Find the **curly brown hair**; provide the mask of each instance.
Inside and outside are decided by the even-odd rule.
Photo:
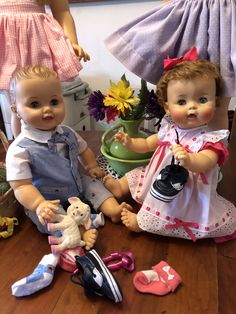
[[[215,79],[216,87],[216,96],[221,96],[223,93],[223,81],[221,76],[219,70],[216,65],[207,60],[199,60],[195,61],[183,61],[175,65],[172,69],[165,71],[158,82],[156,88],[157,86],[156,92],[160,105],[164,107],[167,100],[167,89],[169,81],[174,80],[190,80],[198,78],[207,79]],[[216,104],[218,107],[218,102]]]

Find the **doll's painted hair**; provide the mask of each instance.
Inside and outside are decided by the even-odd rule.
[[[221,96],[223,92],[223,81],[219,71],[217,67],[211,62],[207,60],[199,60],[195,61],[185,61],[178,63],[171,69],[164,72],[157,84],[157,91],[156,89],[158,100],[160,104],[163,108],[167,99],[167,89],[169,81],[174,80],[190,80],[198,78],[207,79],[214,79],[216,84],[216,96]],[[218,105],[218,102],[215,103]]]
[[[36,78],[41,79],[55,78],[59,79],[57,74],[55,71],[43,66],[35,65],[33,66],[27,66],[16,70],[11,79],[10,82],[9,90],[11,101],[14,104],[16,100],[15,93],[16,86],[20,81],[32,79]]]

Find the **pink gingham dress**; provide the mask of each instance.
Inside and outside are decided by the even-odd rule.
[[[53,69],[58,73],[61,81],[66,81],[75,78],[81,69],[80,63],[74,52],[69,40],[65,35],[61,27],[55,19],[49,15],[45,13],[44,7],[37,4],[36,0],[0,0],[0,90],[9,90],[9,81],[14,71],[19,68],[28,65],[43,65]]]
[[[195,239],[214,237],[212,238],[222,237],[233,234],[236,230],[236,209],[232,203],[218,195],[216,191],[219,179],[219,166],[227,159],[228,152],[225,146],[228,135],[228,130],[210,131],[207,126],[203,126],[192,129],[181,129],[174,125],[166,122],[165,117],[162,121],[162,125],[158,133],[158,147],[154,153],[150,163],[145,167],[135,169],[126,174],[132,196],[135,200],[141,204],[141,208],[137,215],[138,224],[141,229],[152,233],[195,240]],[[184,187],[170,203],[166,203],[155,198],[150,194],[150,190],[153,183],[161,170],[167,165],[171,164],[172,154],[169,146],[176,143],[176,129],[178,133],[180,144],[186,148],[189,152],[198,152],[204,149],[211,148],[219,153],[219,158],[218,163],[213,169],[201,174],[190,172],[188,180]]]

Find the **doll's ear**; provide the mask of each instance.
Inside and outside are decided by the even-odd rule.
[[[17,109],[15,104],[12,104],[11,107],[12,112],[14,112],[16,114],[19,119],[21,119],[20,115],[18,114]]]
[[[169,111],[168,102],[165,102],[164,107],[164,111],[165,109],[166,114],[169,114]]]
[[[77,202],[81,200],[77,197],[71,197],[69,198],[68,199],[69,203],[72,204]]]

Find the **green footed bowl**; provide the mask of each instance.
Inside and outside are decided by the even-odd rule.
[[[150,159],[150,157],[145,159],[136,160],[120,159],[112,156],[107,153],[105,148],[102,144],[101,148],[101,152],[103,156],[105,156],[108,161],[109,165],[120,175],[122,176],[124,175],[131,170],[138,167],[147,165],[149,163]]]

